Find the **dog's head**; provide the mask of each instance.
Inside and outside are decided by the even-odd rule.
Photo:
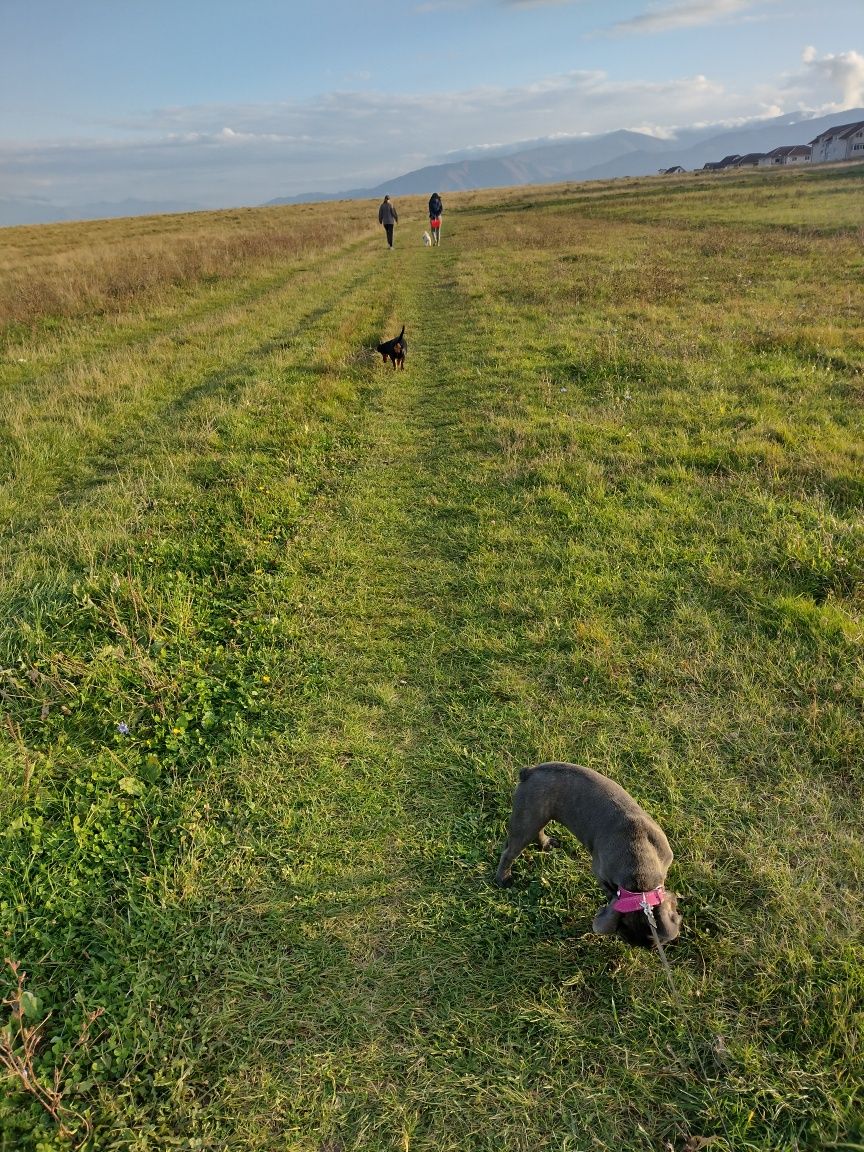
[[[634,911],[618,911],[615,907],[616,899],[602,908],[595,916],[592,925],[593,931],[599,934],[616,934],[629,944],[649,948],[653,946],[653,936],[647,916],[641,908]],[[666,891],[662,902],[652,908],[656,925],[658,938],[662,944],[671,943],[679,937],[682,917],[678,911],[676,894]]]
[[[428,232],[424,231],[422,235],[424,246],[431,246],[431,238]]]

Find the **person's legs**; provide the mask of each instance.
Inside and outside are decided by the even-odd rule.
[[[385,230],[387,238],[388,246],[392,248],[393,244],[393,224],[385,224]]]

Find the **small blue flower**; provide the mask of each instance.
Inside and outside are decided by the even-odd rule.
[[[125,736],[130,734],[130,730],[128,725],[124,722],[119,722],[116,726],[119,734]]]

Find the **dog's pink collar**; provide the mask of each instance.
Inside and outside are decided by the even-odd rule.
[[[663,886],[659,886],[650,892],[632,892],[622,888],[618,888],[617,897],[613,905],[614,909],[619,912],[632,912],[642,910],[646,904],[653,907],[662,903],[665,897],[665,890]]]

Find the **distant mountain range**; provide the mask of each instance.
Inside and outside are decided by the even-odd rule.
[[[120,201],[88,203],[74,206],[61,206],[44,199],[13,199],[0,197],[0,227],[57,222],[75,221],[190,212],[203,210],[202,206],[190,203],[163,201],[149,201],[130,198]]]
[[[347,199],[379,198],[388,192],[392,196],[489,188],[650,175],[677,165],[690,171],[734,153],[766,152],[778,146],[807,143],[826,129],[842,123],[864,120],[864,109],[858,108],[818,117],[798,112],[719,131],[716,125],[679,131],[673,140],[625,130],[560,141],[536,141],[521,148],[510,146],[484,152],[463,154],[450,161],[417,169],[370,187],[333,192],[313,192],[266,201],[267,206]],[[39,199],[0,199],[0,226],[200,211],[202,206],[191,203],[134,199],[66,206]]]
[[[389,194],[394,196],[520,185],[608,179],[625,176],[645,176],[678,165],[690,170],[733,153],[767,152],[778,146],[807,143],[826,129],[842,123],[864,120],[864,109],[852,109],[826,116],[811,117],[799,112],[718,132],[716,125],[706,129],[690,129],[679,132],[674,140],[623,130],[606,134],[543,144],[492,156],[466,157],[412,171],[371,187],[351,189],[336,193],[310,193],[268,201],[268,206],[327,200],[373,198]]]

